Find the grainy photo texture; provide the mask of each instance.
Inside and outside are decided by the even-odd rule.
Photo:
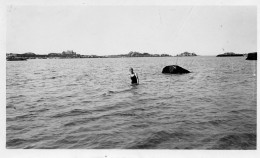
[[[241,150],[256,149],[256,131],[257,37],[257,6],[74,6],[21,6],[12,5],[7,7],[6,58],[6,149],[13,149],[131,149],[198,149]]]

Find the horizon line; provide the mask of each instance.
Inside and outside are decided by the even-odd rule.
[[[90,55],[105,56],[116,55],[120,55],[129,54],[131,52],[145,53],[154,54],[152,55],[159,54],[165,54],[172,55],[172,56],[181,54],[186,52],[190,53],[194,53],[198,56],[213,56],[225,53],[229,53],[232,52],[236,54],[246,54],[256,52],[258,51],[249,51],[246,53],[236,53],[232,51],[227,51],[216,54],[206,54],[200,55],[195,52],[186,51],[179,53],[171,54],[173,53],[151,53],[144,51],[143,52],[137,51],[130,51],[127,53],[116,53],[114,54],[98,55],[99,53],[88,54],[84,54],[78,53],[75,51],[71,50],[67,50],[64,52],[68,51],[72,51],[76,53],[80,55]],[[36,53],[32,51],[28,51],[20,53],[12,52],[6,52],[6,54],[11,54],[11,53],[15,54],[19,54],[32,53],[40,55],[47,55],[51,53],[61,53],[64,51],[60,52],[56,52],[40,53]]]

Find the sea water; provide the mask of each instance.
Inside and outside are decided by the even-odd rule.
[[[256,149],[256,86],[257,80],[256,61],[249,61],[242,57],[221,57],[156,57],[124,58],[46,59],[36,59],[24,61],[6,61],[6,148],[47,148],[120,149]],[[177,75],[161,74],[163,66],[177,64],[193,73]],[[138,75],[141,84],[132,87],[128,72],[131,66]]]

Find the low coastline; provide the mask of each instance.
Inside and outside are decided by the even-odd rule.
[[[21,54],[13,53],[7,53],[6,55],[6,59],[9,60],[29,59],[48,59],[46,58],[55,59],[59,59],[76,58],[119,58],[138,57],[172,57],[171,55],[167,54],[154,54],[146,53],[134,52],[132,51],[127,54],[111,55],[100,56],[98,55],[84,55],[78,54],[72,50],[67,50],[69,51],[64,51],[61,53],[51,53],[44,55],[37,54],[30,52]]]
[[[237,54],[233,52],[225,52],[227,53],[220,54],[215,57],[234,57],[243,56],[246,54]]]

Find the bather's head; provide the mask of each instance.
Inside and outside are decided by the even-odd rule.
[[[129,70],[131,74],[132,73],[133,75],[133,71],[134,73],[132,66]]]

